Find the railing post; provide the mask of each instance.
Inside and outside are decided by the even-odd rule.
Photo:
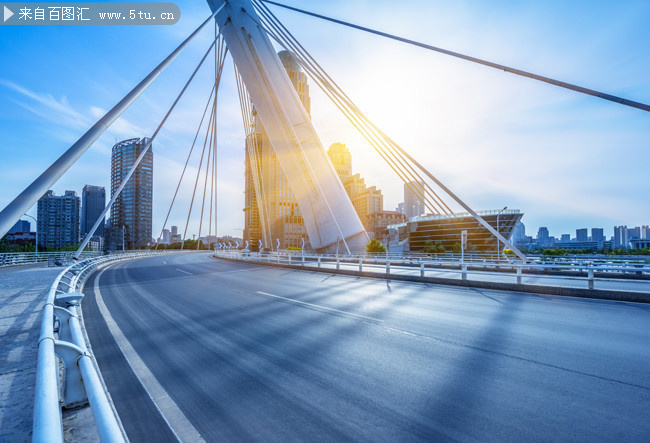
[[[517,280],[517,284],[522,284],[522,266],[517,266],[516,269]]]
[[[390,274],[390,259],[387,258],[386,261],[386,274]]]
[[[359,271],[360,273],[363,272],[363,261],[360,257],[359,262]]]
[[[587,271],[588,275],[588,288],[590,289],[594,289],[594,271],[592,266],[590,264]]]
[[[292,256],[290,255],[288,255],[288,264],[291,265],[292,263]]]
[[[340,268],[340,259],[338,255],[336,257],[336,269],[339,270]]]
[[[467,264],[463,263],[461,265],[461,274],[462,280],[467,280]]]
[[[425,275],[425,267],[424,262],[422,258],[420,258],[420,276],[422,279]]]
[[[321,257],[319,254],[317,262],[317,267],[320,268],[321,266]]]

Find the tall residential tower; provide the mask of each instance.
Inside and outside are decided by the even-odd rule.
[[[109,240],[109,249],[121,249],[123,245],[122,238],[124,238],[124,249],[131,249],[142,248],[152,243],[152,208],[153,186],[153,157],[152,146],[148,151],[120,194],[111,207],[111,224]],[[150,139],[146,138],[134,138],[117,143],[112,149],[111,168],[111,197],[116,193],[122,181],[126,176]]]
[[[80,231],[82,235],[89,233],[104,209],[106,204],[105,192],[105,188],[100,186],[85,185],[82,192],[81,219],[81,224]],[[102,220],[94,234],[94,237],[104,237],[104,220]]]
[[[81,200],[74,191],[67,190],[63,196],[57,196],[51,189],[45,195],[38,200],[37,207],[37,231],[39,247],[55,249],[60,249],[65,246],[73,246],[78,244],[80,239],[80,206]]]

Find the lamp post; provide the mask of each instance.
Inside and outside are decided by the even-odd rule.
[[[499,228],[499,217],[501,213],[507,209],[507,207],[506,205],[503,209],[498,212],[497,217],[497,232],[500,233]],[[500,254],[500,241],[498,237],[497,238],[497,258],[496,256],[497,261],[498,261]]]
[[[33,216],[26,214],[23,215],[25,216],[33,219],[35,223],[35,251],[37,255],[38,253],[38,235],[37,220]],[[38,257],[38,255],[35,256]]]

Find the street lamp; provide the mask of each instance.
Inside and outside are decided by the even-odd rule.
[[[33,219],[35,223],[35,249],[36,255],[38,252],[38,239],[37,220],[33,216],[26,214],[23,215],[25,216]],[[38,255],[35,256],[38,257]]]
[[[503,209],[498,212],[497,217],[497,231],[500,235],[499,226],[499,217],[501,213],[507,209],[507,207],[506,205]],[[498,237],[497,238],[497,260],[499,259],[500,253],[500,241]]]

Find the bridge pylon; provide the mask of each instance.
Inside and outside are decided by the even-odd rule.
[[[252,4],[247,0],[206,0],[213,12],[224,6],[216,15],[215,19],[253,103],[256,111],[268,135],[271,144],[296,197],[312,248],[329,252],[337,250],[340,243],[349,252],[365,250],[368,236],[339,178],[326,153],[305,109],[288,76],[266,32],[258,25],[260,21]]]

